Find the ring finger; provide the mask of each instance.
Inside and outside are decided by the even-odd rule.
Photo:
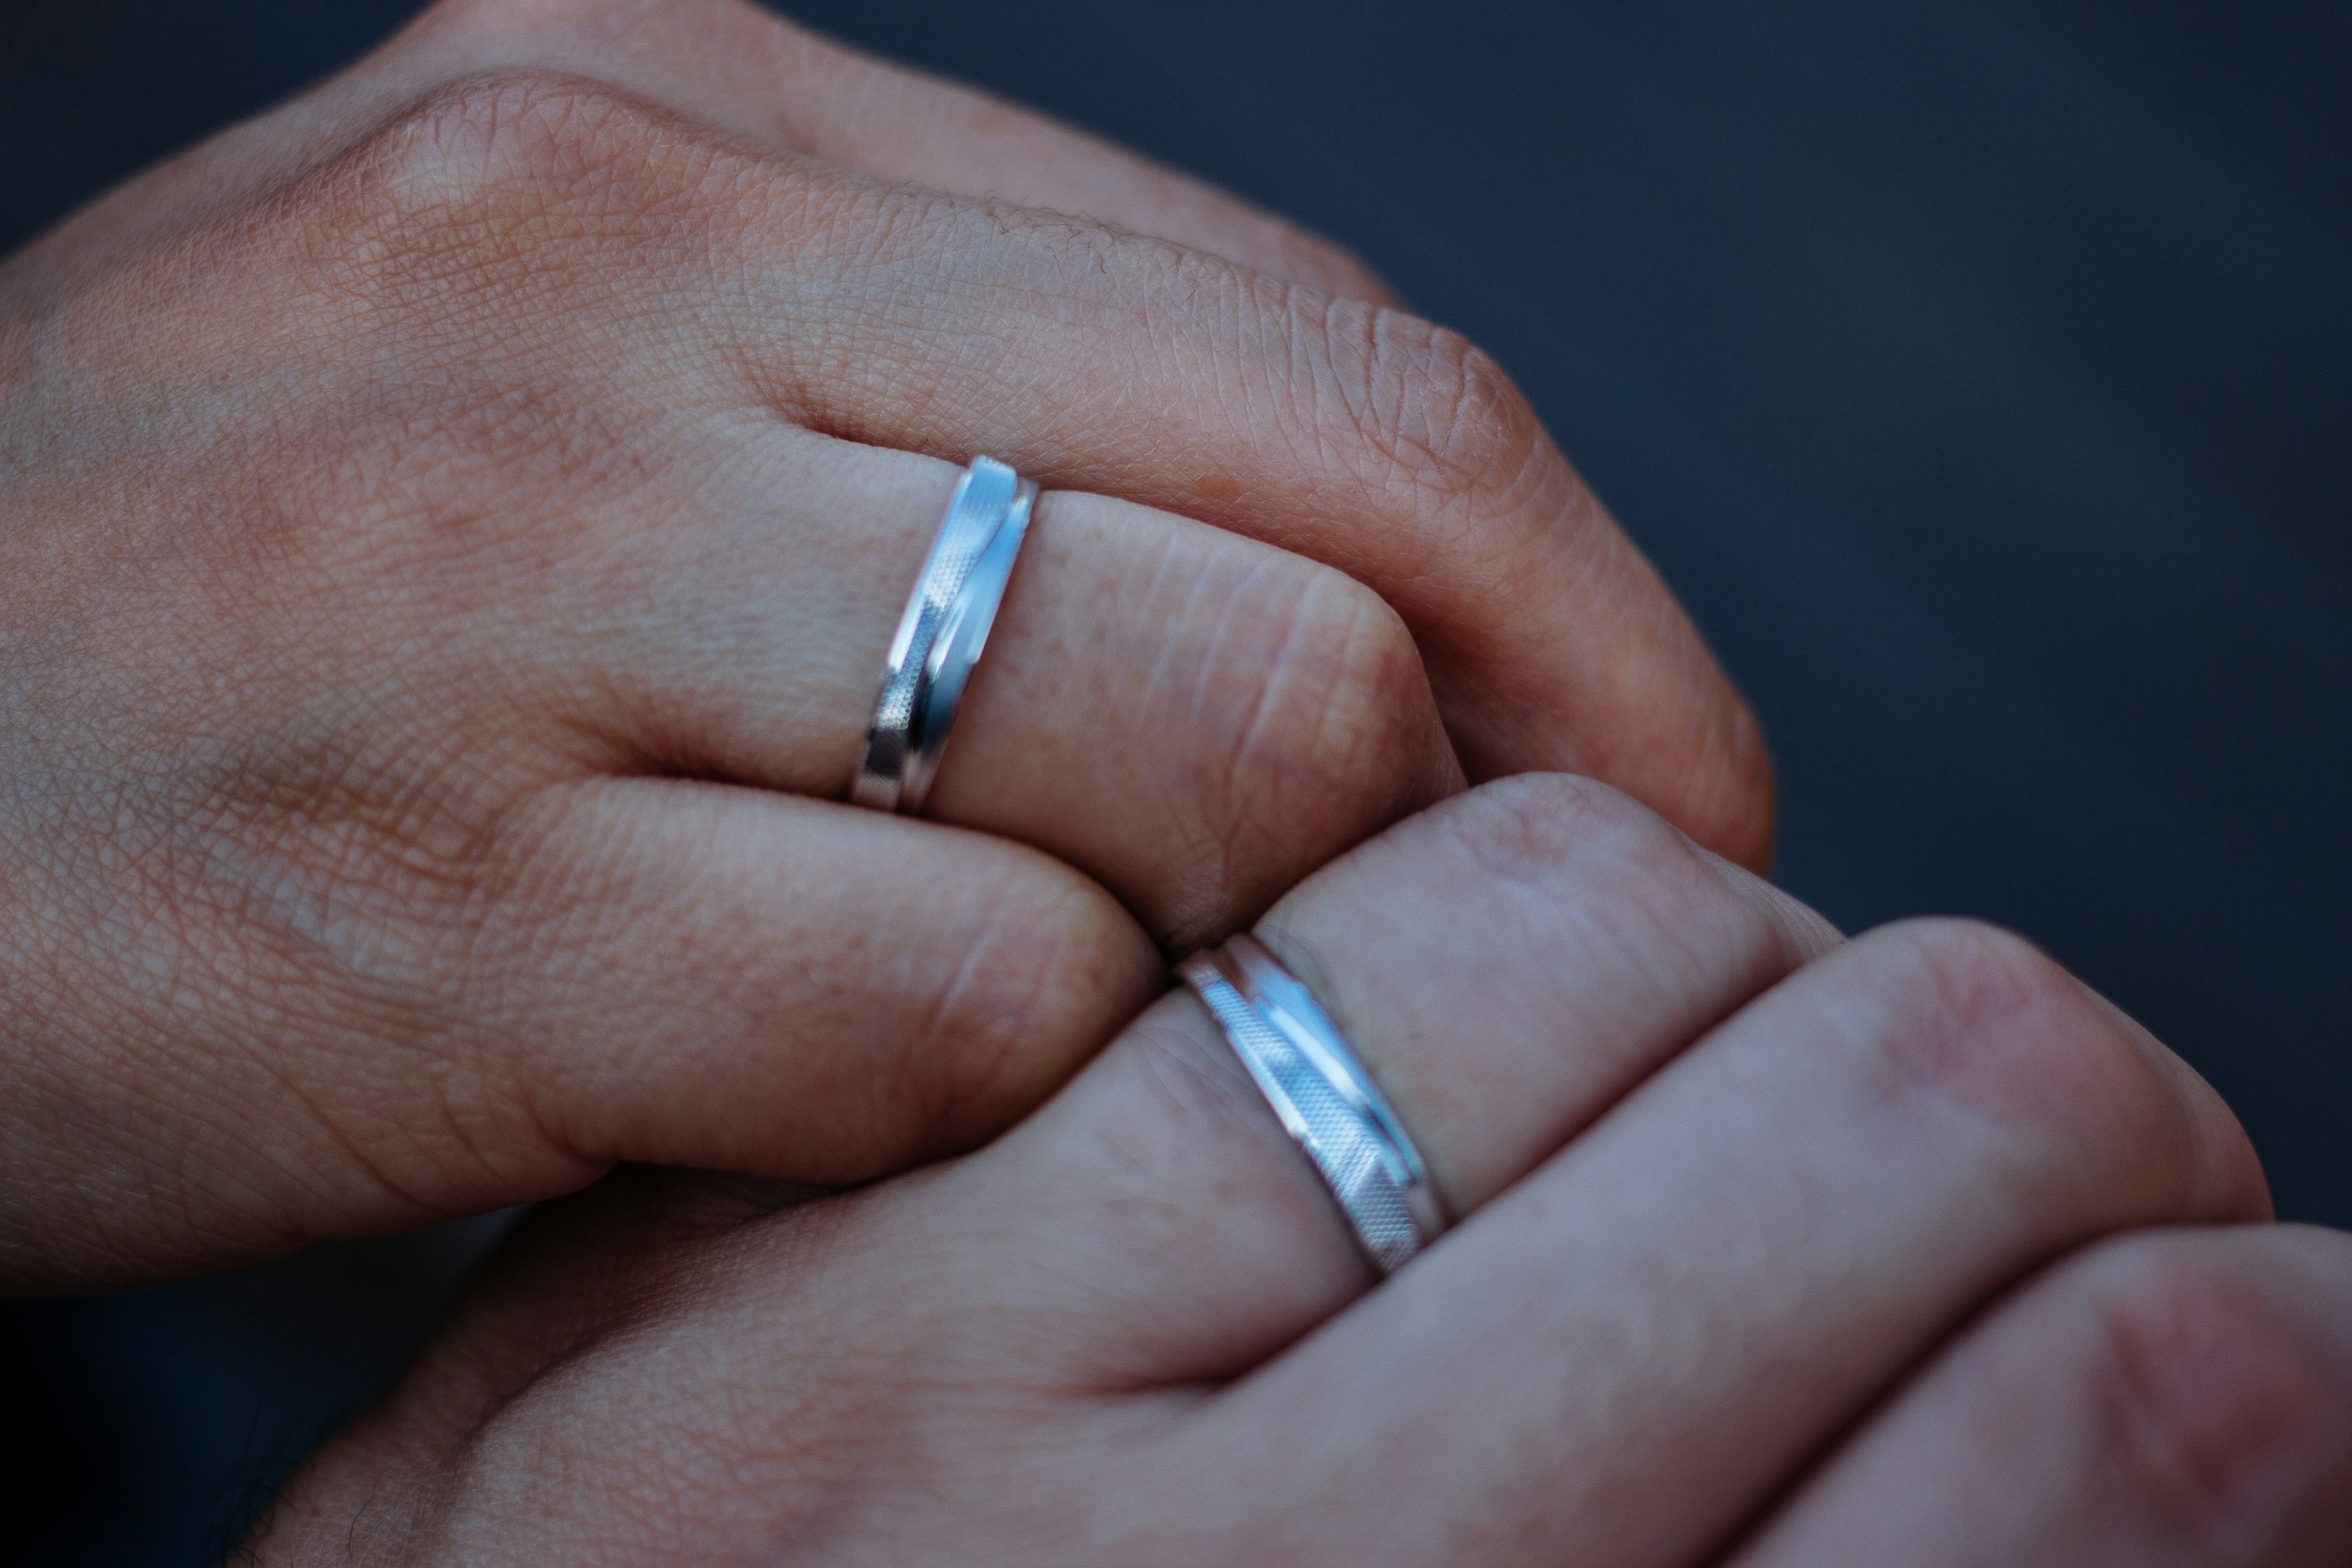
[[[1178,948],[1233,930],[1317,864],[1458,786],[1460,776],[1408,633],[1379,598],[1334,571],[1239,536],[1107,498],[1051,491],[1042,500],[925,809],[927,817],[1018,840],[1069,862],[1121,898],[1163,942]],[[559,571],[534,571],[535,593],[495,596],[483,637],[498,644],[527,704],[547,694],[635,769],[646,766],[836,799],[847,794],[880,684],[890,638],[958,473],[944,462],[827,439],[767,418],[716,416],[713,429],[668,440],[663,468],[642,489],[571,496],[560,506],[572,552]],[[445,645],[458,633],[436,612],[419,633]]]

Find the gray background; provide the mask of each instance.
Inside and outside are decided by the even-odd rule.
[[[919,0],[889,6],[818,0],[795,14],[837,34],[998,87],[1212,176],[1351,243],[1428,312],[1491,346],[1684,598],[1766,720],[1785,788],[1780,880],[1850,929],[1923,910],[1981,914],[2029,932],[2148,1022],[2227,1092],[2259,1140],[2286,1213],[2352,1223],[2351,915],[2352,608],[2352,9],[2086,0],[1690,3]],[[0,1316],[0,1512],[23,1523],[0,1550],[39,1563],[203,1561],[292,1456],[397,1363],[461,1245],[433,1237],[392,1249],[342,1249],[252,1277]],[[0,10],[0,245],[13,244],[125,172],[348,59],[413,9],[387,0],[23,0]]]

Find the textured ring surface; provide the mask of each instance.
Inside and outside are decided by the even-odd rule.
[[[1446,1230],[1446,1214],[1417,1150],[1377,1087],[1310,992],[1256,940],[1245,934],[1179,963],[1178,973],[1200,997],[1286,1130],[1321,1174],[1368,1258],[1383,1276],[1400,1266]]]
[[[997,460],[977,457],[957,483],[895,635],[850,799],[858,805],[908,814],[921,812],[966,686],[985,646],[1027,531],[1039,488]]]

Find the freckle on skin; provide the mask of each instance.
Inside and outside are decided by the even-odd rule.
[[[1229,503],[1239,498],[1243,490],[1242,483],[1228,475],[1212,473],[1199,477],[1195,482],[1197,491],[1205,499],[1219,503]]]

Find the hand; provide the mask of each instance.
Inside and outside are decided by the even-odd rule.
[[[447,3],[343,78],[130,184],[0,270],[0,1291],[113,1286],[564,1192],[624,1158],[843,1182],[972,1143],[1032,1106],[1158,985],[1159,955],[1240,926],[1309,868],[1475,775],[1571,765],[1617,780],[1727,853],[1761,856],[1769,808],[1756,733],[1687,624],[1486,357],[1391,307],[1353,262],[1230,199],[982,97],[865,61],[725,0]],[[840,805],[893,626],[957,466],[985,450],[1050,489],[924,823]]]
[[[255,1543],[262,1563],[798,1563],[1462,1565],[1826,1565],[2325,1564],[2352,1550],[2352,1238],[2270,1227],[2261,1173],[2232,1117],[2201,1080],[2121,1014],[2014,937],[1959,922],[1909,923],[1841,945],[1818,918],[1599,785],[1544,776],[1499,783],[1434,808],[1317,874],[1274,908],[1259,933],[1329,1007],[1424,1151],[1458,1226],[1375,1292],[1332,1200],[1189,996],[1163,999],[1039,1114],[981,1152],[872,1189],[788,1203],[735,1182],[635,1172],[531,1218],[389,1402],[324,1450]]]

